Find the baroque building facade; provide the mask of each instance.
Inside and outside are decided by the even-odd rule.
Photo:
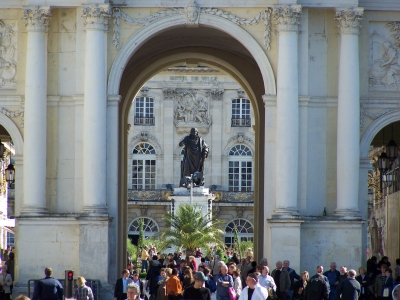
[[[162,217],[167,213],[173,213],[177,205],[174,201],[174,188],[179,187],[181,176],[182,147],[178,144],[189,132],[192,127],[197,129],[210,148],[210,153],[205,162],[205,187],[209,188],[216,198],[208,205],[212,212],[213,218],[217,218],[224,222],[225,235],[224,240],[228,247],[233,243],[233,227],[237,227],[240,241],[253,241],[254,166],[254,115],[250,101],[241,87],[226,73],[218,69],[196,65],[190,66],[177,65],[162,71],[147,82],[136,96],[129,113],[128,154],[127,168],[128,206],[128,237],[136,244],[138,237],[138,219],[143,218],[145,238],[166,228]]]
[[[269,261],[289,259],[293,269],[312,271],[316,265],[332,262],[356,268],[364,263],[370,246],[367,230],[370,226],[368,180],[373,169],[371,148],[385,147],[394,134],[389,135],[391,124],[400,121],[399,99],[400,73],[399,68],[400,2],[393,0],[345,0],[249,1],[203,0],[190,1],[130,0],[99,1],[95,0],[2,0],[0,7],[0,125],[4,127],[13,141],[16,173],[14,210],[16,255],[15,293],[27,291],[27,280],[41,277],[45,266],[53,267],[56,277],[62,278],[65,269],[72,269],[83,277],[99,279],[103,288],[102,297],[106,298],[126,261],[126,239],[135,218],[169,213],[168,202],[155,207],[151,199],[138,205],[138,187],[161,194],[168,191],[166,184],[176,184],[180,160],[179,140],[194,124],[207,139],[212,150],[205,175],[224,198],[229,189],[229,153],[251,153],[253,212],[243,210],[244,219],[252,220],[256,258],[267,257]],[[218,70],[234,79],[246,97],[239,96],[237,87],[230,89],[229,82],[199,82],[200,87],[191,92],[187,81],[177,83],[181,66]],[[232,128],[232,105],[225,105],[229,99],[248,99],[251,107],[251,128]],[[219,204],[221,216],[234,217],[240,207],[222,200]],[[148,80],[164,76],[176,76],[174,83],[145,88]],[[397,221],[382,195],[376,209]],[[139,166],[149,160],[147,183],[138,174]],[[131,108],[138,113],[153,110],[162,123],[145,114],[136,118]],[[241,184],[232,193],[246,193]],[[147,159],[140,157],[146,152],[154,156]],[[386,137],[378,138],[382,129]]]

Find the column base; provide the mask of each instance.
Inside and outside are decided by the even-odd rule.
[[[276,219],[276,218],[281,219],[281,218],[288,219],[296,219],[300,218],[299,212],[297,209],[293,208],[277,208],[273,210],[275,211],[274,212],[271,216],[271,218]]]
[[[22,216],[48,216],[49,214],[47,207],[28,206],[23,206],[20,214]]]
[[[361,219],[361,216],[359,211],[358,210],[342,209],[336,209],[334,213],[334,217],[335,216],[347,219]]]

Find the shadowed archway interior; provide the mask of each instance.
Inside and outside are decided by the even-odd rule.
[[[119,230],[118,265],[123,266],[125,260],[126,250],[127,194],[127,143],[128,115],[133,99],[142,86],[153,76],[167,67],[184,64],[189,65],[202,65],[213,66],[224,70],[238,82],[249,96],[255,115],[255,172],[254,193],[255,239],[254,243],[256,256],[261,256],[263,247],[262,234],[265,223],[263,214],[264,208],[263,198],[264,192],[264,133],[265,119],[264,105],[262,97],[265,93],[263,79],[259,68],[252,56],[242,44],[231,36],[215,29],[206,27],[194,28],[178,27],[160,33],[152,37],[136,51],[127,64],[121,79],[119,94],[121,95],[121,102],[119,110],[119,179],[119,209],[118,226]]]

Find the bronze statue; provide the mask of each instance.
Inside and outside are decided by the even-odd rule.
[[[186,178],[191,176],[197,172],[201,173],[201,176],[204,172],[204,162],[207,157],[209,152],[209,148],[205,142],[203,138],[198,135],[198,131],[196,128],[192,128],[189,135],[184,138],[179,144],[179,146],[184,146],[184,156],[183,160],[181,164],[181,179],[180,186],[185,186],[186,182]],[[202,186],[204,185],[204,180],[203,175],[201,179],[195,179],[195,185]]]

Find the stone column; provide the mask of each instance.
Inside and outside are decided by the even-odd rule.
[[[23,175],[24,179],[23,194],[23,206],[20,214],[34,215],[47,213],[46,200],[46,158],[47,124],[47,30],[51,18],[50,7],[35,6],[37,7],[24,7],[24,18],[26,22],[27,32],[27,48],[26,67],[25,90],[25,112],[24,116],[25,120],[24,135],[24,162]]]
[[[85,76],[84,99],[83,150],[83,209],[91,213],[95,212],[99,213],[103,212],[107,212],[106,201],[106,141],[107,125],[106,127],[107,113],[106,84],[106,54],[105,33],[108,28],[108,20],[110,17],[110,5],[92,5],[82,7],[86,37]]]
[[[336,10],[335,19],[338,21],[341,38],[340,42],[339,57],[338,104],[337,133],[337,203],[335,214],[341,216],[353,216],[358,215],[358,191],[360,150],[359,146],[360,140],[360,114],[359,91],[359,57],[358,42],[359,29],[363,14],[363,8],[341,8]]]
[[[275,214],[286,216],[297,214],[297,188],[298,184],[299,120],[298,87],[298,33],[301,14],[301,5],[275,5],[273,15],[277,22],[277,29],[279,33],[278,50],[277,93],[276,122],[276,165],[275,169],[276,181],[276,205]]]

